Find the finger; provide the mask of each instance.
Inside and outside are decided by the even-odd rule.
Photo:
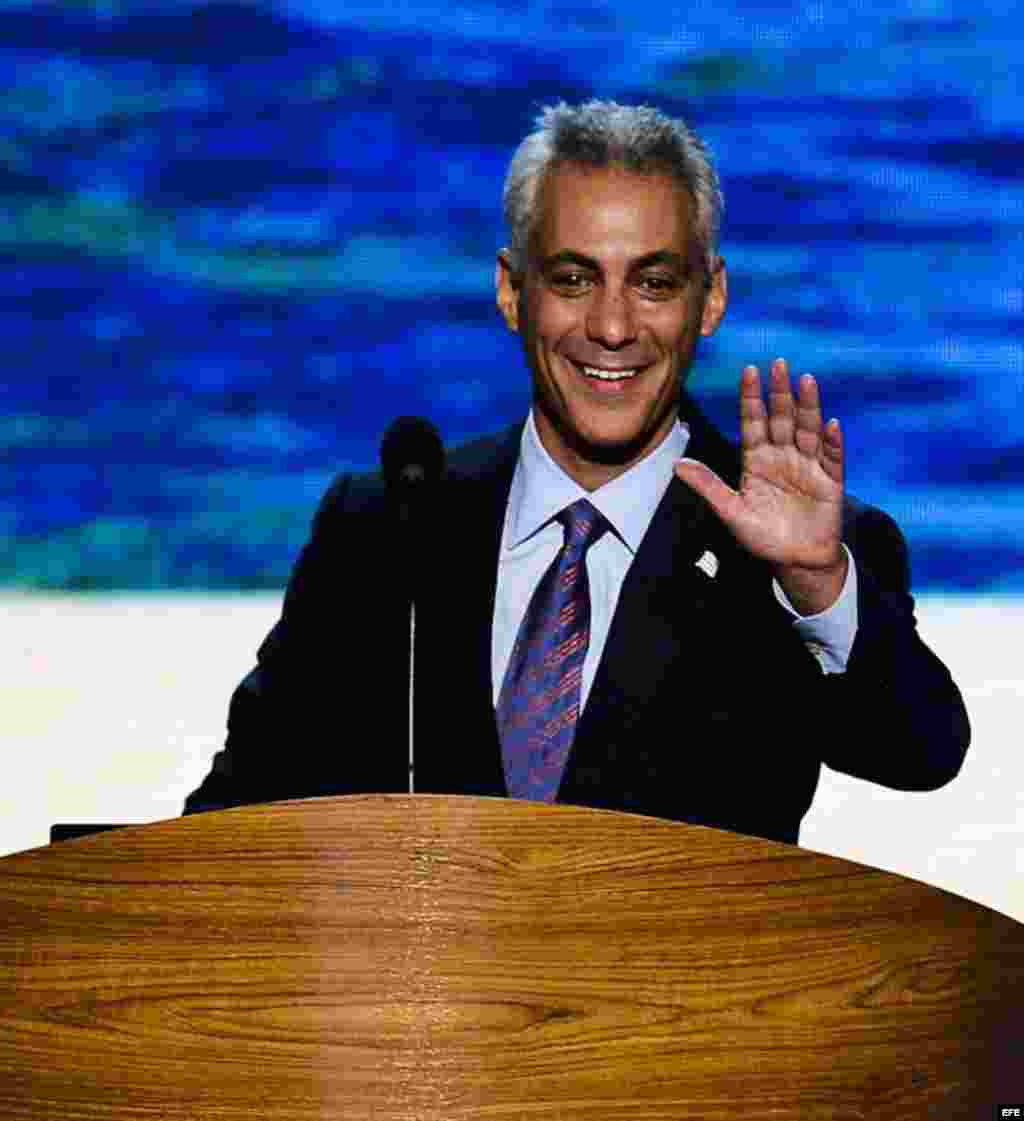
[[[762,391],[759,371],[756,366],[750,365],[743,369],[740,384],[740,406],[741,440],[742,447],[747,450],[754,448],[766,442],[768,438],[767,414],[762,396]]]
[[[804,373],[799,382],[799,397],[796,410],[796,421],[795,442],[800,451],[809,457],[818,458],[822,443],[822,419],[819,390],[816,381],[812,375]]]
[[[769,423],[769,431],[772,442],[776,445],[785,446],[793,443],[796,424],[795,419],[796,411],[789,380],[788,365],[784,359],[779,358],[772,364],[769,397],[770,402]]]
[[[843,434],[838,419],[832,418],[825,427],[823,431],[820,461],[823,469],[834,482],[843,486],[845,451]]]

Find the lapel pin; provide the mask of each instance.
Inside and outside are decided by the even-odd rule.
[[[709,551],[704,551],[700,558],[695,562],[695,566],[699,568],[710,578],[714,578],[717,572],[719,563],[714,554]]]

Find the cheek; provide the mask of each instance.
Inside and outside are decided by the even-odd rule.
[[[542,346],[550,347],[556,343],[573,329],[576,319],[572,309],[565,306],[562,302],[538,297],[530,306],[530,320],[533,325],[533,334],[535,342]]]
[[[702,327],[702,309],[692,307],[681,325],[678,320],[667,326],[661,335],[662,339],[671,340],[671,349],[677,352],[685,352],[694,346],[700,334]]]

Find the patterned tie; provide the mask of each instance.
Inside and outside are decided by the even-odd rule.
[[[536,588],[517,636],[496,708],[508,792],[512,798],[553,802],[564,770],[579,715],[582,669],[589,641],[590,604],[585,552],[610,526],[588,499],[580,499],[556,515],[565,528],[564,544]]]

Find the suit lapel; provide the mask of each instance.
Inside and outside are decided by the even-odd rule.
[[[732,607],[717,572],[735,556],[737,546],[708,505],[696,492],[673,476],[627,573],[563,781],[563,789],[574,785],[577,771],[598,771],[610,730],[634,721],[681,659],[696,652],[703,658],[726,637],[721,633]],[[691,427],[686,456],[703,461],[732,486],[738,485],[739,456],[686,398],[680,417]]]
[[[440,515],[445,523],[438,526],[439,539],[452,542],[454,547],[443,552],[443,565],[426,584],[437,592],[424,607],[423,629],[418,628],[418,678],[425,683],[417,688],[418,723],[422,723],[428,738],[444,747],[430,752],[429,773],[423,774],[423,792],[456,790],[485,797],[506,795],[499,739],[492,698],[492,638],[499,548],[523,424],[517,424],[495,440],[455,453],[447,482],[448,498]]]
[[[626,575],[588,700],[577,731],[575,755],[581,755],[588,746],[598,746],[603,738],[602,730],[621,722],[627,711],[642,709],[660,687],[670,667],[679,660],[685,648],[702,643],[708,628],[716,625],[718,590],[715,579],[695,563],[707,551],[719,559],[721,548],[710,520],[713,516],[701,499],[680,481],[673,478]]]

